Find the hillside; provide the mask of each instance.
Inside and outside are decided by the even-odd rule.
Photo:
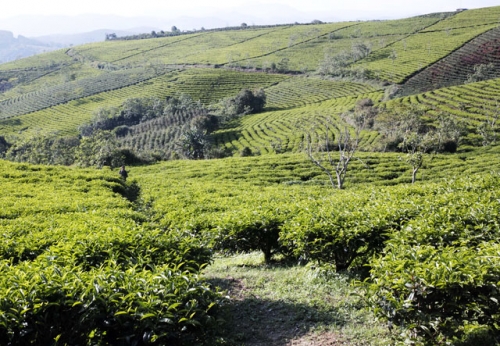
[[[57,133],[61,135],[75,135],[79,126],[89,121],[97,109],[104,107],[117,107],[131,97],[164,97],[184,93],[208,106],[225,97],[233,96],[243,88],[264,88],[268,97],[268,109],[273,111],[258,116],[265,122],[275,118],[296,119],[309,112],[309,105],[316,107],[311,113],[331,108],[333,104],[345,104],[335,110],[337,114],[352,106],[357,97],[371,97],[377,102],[385,99],[372,93],[388,89],[388,84],[404,82],[401,93],[418,93],[465,82],[477,64],[496,63],[494,50],[485,47],[495,46],[498,7],[456,13],[444,13],[392,21],[356,22],[265,27],[250,27],[237,30],[201,31],[174,36],[137,40],[117,40],[80,46],[0,65],[0,77],[2,88],[0,96],[0,133],[12,137],[11,141],[38,133]],[[327,70],[331,59],[347,52],[353,56],[363,47],[367,50],[350,62],[343,73],[345,77],[353,76],[352,82],[329,78]],[[290,125],[284,124],[279,132],[274,128],[260,143],[244,144],[257,151],[267,152],[274,137],[278,137],[288,142],[293,142]],[[239,128],[222,130],[217,137],[217,143],[236,148],[243,147],[224,132],[239,133]],[[463,118],[478,117],[472,112],[480,106],[468,99]],[[466,58],[469,51],[476,52],[480,46],[489,51],[489,55],[482,54],[482,59]],[[274,114],[286,108],[293,116]],[[245,137],[245,131],[257,131],[244,128],[237,138]],[[321,80],[313,75],[320,70]],[[443,69],[444,65],[452,67],[456,70]],[[496,78],[494,73],[483,78]],[[441,77],[436,76],[435,70],[440,70]],[[292,145],[286,151],[294,150]]]
[[[187,32],[172,31],[117,38],[55,51],[0,65],[0,181],[2,185],[0,229],[6,238],[0,249],[0,338],[14,345],[35,344],[274,345],[375,345],[400,344],[500,345],[499,320],[500,121],[499,7],[433,14],[396,20],[235,27]],[[129,180],[120,179],[116,169],[125,164]]]

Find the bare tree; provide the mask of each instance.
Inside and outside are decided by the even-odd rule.
[[[310,160],[324,172],[326,173],[329,178],[332,187],[340,189],[344,188],[344,183],[347,173],[349,164],[353,158],[359,146],[360,140],[360,132],[361,128],[356,128],[353,136],[347,126],[339,126],[332,118],[327,118],[323,124],[315,124],[310,130],[305,132],[304,138],[305,146],[305,150]],[[319,155],[319,151],[325,151],[327,155]],[[317,134],[318,140],[314,141],[314,134]],[[338,156],[334,154],[334,149],[338,150]],[[336,140],[334,135],[331,134],[336,134]]]
[[[353,109],[341,115],[343,122],[353,127],[351,131],[347,125],[341,125],[329,116],[324,122],[316,123],[305,132],[304,137],[304,144],[306,153],[312,162],[327,174],[331,183],[334,188],[343,189],[349,165],[360,145],[360,134],[362,130],[372,128],[374,124],[374,119],[378,112],[372,100],[367,98],[357,101]],[[322,151],[327,153],[323,155],[318,153]],[[338,150],[338,156],[333,153]],[[317,138],[316,142],[314,139],[315,134]]]

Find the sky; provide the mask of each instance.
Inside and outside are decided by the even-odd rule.
[[[155,0],[92,0],[78,1],[56,0],[4,0],[0,13],[0,18],[6,18],[21,15],[50,15],[107,14],[111,14],[123,16],[149,16],[153,15],[158,16],[171,11],[177,14],[189,15],[190,12],[199,12],[197,8],[207,8],[228,9],[251,3],[247,0],[184,0],[180,1],[165,0],[161,1]],[[427,13],[453,10],[457,8],[474,8],[500,5],[500,1],[496,0],[405,0],[307,0],[258,0],[257,2],[263,4],[280,4],[287,5],[304,12],[334,12],[338,10],[352,10],[382,12],[390,16],[392,14],[416,12]]]
[[[294,22],[294,17],[299,17],[296,21],[302,22],[306,18],[332,21],[404,18],[410,16],[435,12],[453,11],[459,8],[476,8],[500,5],[500,0],[357,0],[223,0],[121,0],[89,0],[79,1],[57,0],[3,0],[0,12],[0,30],[9,30],[16,17],[29,15],[40,17],[57,15],[61,16],[76,16],[86,14],[110,15],[124,17],[151,17],[168,20],[185,17],[224,17],[228,25],[236,25],[231,22],[232,14],[238,13],[237,20],[244,19],[245,14],[249,17],[248,24],[277,24],[285,22]],[[23,24],[28,33],[29,24]],[[84,30],[90,27],[92,23],[88,23]],[[23,34],[20,29],[16,28],[17,33]],[[43,29],[38,23],[40,34]],[[57,26],[53,25],[53,30],[57,30]],[[143,25],[148,25],[146,20]],[[64,32],[64,27],[59,30]]]

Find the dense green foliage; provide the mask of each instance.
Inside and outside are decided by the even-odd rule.
[[[221,297],[200,280],[198,273],[211,259],[211,252],[202,241],[183,231],[165,231],[148,224],[148,215],[143,212],[134,210],[132,201],[138,199],[136,183],[126,184],[107,173],[11,164],[1,161],[2,207],[0,223],[4,237],[0,250],[1,281],[0,286],[0,333],[2,341],[13,345],[66,343],[71,344],[119,344],[142,343],[163,344],[167,343],[188,344],[208,338],[206,327],[216,322],[214,315]]]
[[[433,345],[458,338],[477,324],[486,325],[498,332],[500,289],[498,285],[499,252],[498,239],[500,230],[498,216],[500,211],[499,194],[499,179],[498,175],[450,181],[434,188],[428,187],[425,193],[433,195],[433,199],[423,198],[418,204],[418,215],[404,226],[401,231],[393,234],[381,257],[374,260],[372,265],[370,290],[367,297],[378,314],[385,317],[409,339],[424,338],[426,344]]]
[[[142,202],[133,210],[130,203],[112,192],[123,194],[133,200],[137,198],[120,180],[103,173],[2,163],[6,193],[3,197],[2,228],[9,236],[2,246],[5,287],[32,287],[26,304],[4,307],[30,327],[41,316],[52,316],[45,322],[54,325],[54,334],[49,335],[37,329],[25,330],[30,339],[57,338],[70,343],[90,335],[101,343],[111,343],[124,335],[110,334],[110,330],[130,331],[130,324],[135,326],[132,338],[149,336],[160,344],[169,338],[185,340],[188,344],[215,318],[207,307],[221,300],[196,279],[200,265],[210,260],[210,248],[228,252],[262,251],[269,262],[278,255],[301,262],[317,262],[340,270],[361,268],[368,263],[372,268],[373,292],[370,296],[375,307],[380,305],[376,297],[388,297],[388,292],[394,295],[394,303],[407,294],[405,282],[400,289],[386,287],[383,280],[390,280],[385,270],[402,259],[395,250],[407,249],[405,256],[429,243],[437,252],[454,245],[463,248],[495,248],[499,225],[485,228],[484,237],[478,240],[475,225],[496,219],[498,203],[496,195],[499,184],[498,176],[438,182],[445,166],[448,174],[462,172],[466,167],[455,164],[450,156],[437,156],[421,171],[425,176],[437,179],[435,183],[422,183],[416,186],[375,187],[364,184],[333,194],[324,185],[326,178],[301,155],[283,156],[280,161],[260,158],[235,158],[213,161],[181,161],[131,169],[128,177],[140,179],[143,190]],[[395,179],[382,172],[398,161],[397,154],[364,155],[364,161],[370,163],[373,183],[393,185]],[[481,281],[474,281],[469,275],[470,298],[476,313],[470,315],[469,323],[494,326],[490,321],[477,314],[491,315],[494,304],[483,307]],[[415,323],[429,328],[422,319],[409,320],[404,317],[432,316],[433,310],[418,315],[404,312],[399,305],[390,305],[395,315],[388,316],[399,326],[411,328]],[[460,336],[463,320],[453,315],[431,335],[451,338]],[[481,158],[491,170],[493,163],[500,164],[494,147],[493,153],[485,150],[462,154],[461,162]],[[23,324],[11,325],[5,318],[5,334],[18,342]],[[72,334],[65,333],[63,321],[80,320],[83,327]],[[464,234],[443,238],[449,231],[470,223]],[[365,181],[361,171],[355,170],[348,186]],[[24,301],[11,290],[6,290],[4,302]],[[399,181],[409,181],[408,168],[403,165]],[[186,334],[180,330],[191,323],[201,325]],[[183,287],[159,294],[154,287],[163,287]],[[456,217],[458,222],[447,227],[442,218],[449,221]],[[199,307],[184,304],[196,298]],[[134,290],[144,292],[140,297],[130,295]],[[115,300],[122,295],[129,297],[118,304]],[[384,258],[371,259],[383,250]],[[450,301],[450,293],[445,293],[443,301]],[[113,291],[113,287],[127,287],[122,291]],[[487,270],[485,274],[495,277],[495,273]],[[398,281],[404,275],[394,274]],[[49,304],[52,298],[59,305]]]

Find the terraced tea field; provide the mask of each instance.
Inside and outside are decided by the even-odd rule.
[[[500,79],[492,79],[492,80],[468,84],[466,85],[439,89],[416,95],[399,98],[383,103],[381,107],[386,107],[390,108],[395,104],[420,104],[425,106],[435,112],[444,112],[452,115],[474,127],[489,119],[493,119],[499,113],[498,104],[498,97],[500,90]]]
[[[75,100],[80,99],[107,91],[119,89],[144,82],[155,77],[158,74],[152,70],[134,69],[122,71],[105,73],[87,78],[82,79],[72,82],[60,83],[54,86],[45,88],[0,102],[0,119],[5,119],[29,113],[38,111]]]
[[[372,92],[377,90],[381,90],[382,87],[376,87],[366,84],[358,83],[347,81],[338,81],[307,78],[296,77],[284,80],[281,82],[265,89],[267,97],[267,107],[271,109],[296,108],[301,107],[307,104],[316,103],[332,99],[350,96],[355,96]]]
[[[235,124],[216,133],[216,140],[218,144],[226,146],[238,152],[247,146],[252,152],[262,154],[300,151],[303,138],[303,123],[324,123],[327,117],[340,121],[339,115],[355,106],[356,101],[365,98],[372,98],[376,100],[382,97],[381,93],[374,92],[369,94],[363,94],[356,97],[341,97],[331,100],[286,110],[270,111],[242,119]],[[362,145],[367,146],[378,136],[367,133],[363,135]]]
[[[355,65],[367,69],[373,78],[385,80],[395,83],[402,83],[408,77],[445,57],[463,45],[477,36],[486,32],[496,27],[496,25],[487,25],[470,28],[459,28],[455,29],[450,32],[445,31],[431,31],[421,32],[399,41],[386,48],[378,50]]]
[[[44,93],[29,94],[33,103],[32,108],[39,107],[43,110],[15,117],[9,116],[10,113],[0,114],[4,119],[0,121],[0,130],[3,134],[22,132],[28,134],[32,134],[41,130],[45,132],[57,132],[61,134],[74,134],[79,126],[89,120],[97,109],[105,107],[117,107],[129,98],[140,97],[163,97],[184,93],[207,104],[216,102],[225,97],[233,95],[243,88],[253,89],[268,86],[288,78],[287,76],[258,73],[246,74],[231,71],[191,69],[183,71],[175,71],[115,90],[96,93],[91,96],[78,98],[70,102],[48,108],[50,100],[44,99]],[[2,101],[6,108],[20,112],[30,105],[22,102],[23,98],[19,102],[11,101]],[[70,92],[72,84],[64,84],[60,88],[65,94],[60,96],[74,97],[74,94]],[[100,86],[89,83],[88,88],[94,90]],[[109,83],[101,85],[102,89],[110,87]],[[122,79],[124,83],[130,83],[131,79]],[[75,84],[82,83],[86,79]],[[130,73],[125,75],[130,77]]]
[[[446,64],[458,66],[455,61],[484,48],[490,51],[496,42],[498,7],[457,13],[442,13],[390,21],[350,22],[307,25],[284,25],[272,27],[249,27],[241,30],[201,31],[169,37],[140,40],[110,41],[85,45],[46,54],[38,59],[30,58],[0,66],[0,79],[11,80],[11,88],[0,94],[0,130],[5,134],[25,137],[40,132],[63,135],[76,133],[78,126],[86,122],[98,108],[117,106],[130,97],[161,97],[185,93],[207,105],[233,95],[243,88],[264,88],[268,96],[268,110],[300,108],[314,103],[382,91],[381,81],[403,82],[420,70],[424,72],[408,81],[408,87],[428,90],[436,87],[436,69],[443,77]],[[356,44],[365,44],[372,52],[352,66],[359,68],[376,81],[330,81],[304,77],[292,79],[290,75],[255,73],[255,69],[285,68],[292,71],[310,72],[317,70],[324,57],[351,51]],[[222,132],[216,141],[232,148],[243,148],[255,139],[261,144],[250,144],[257,151],[270,153],[270,141],[291,141],[280,131],[238,128],[244,144],[239,144],[231,130]],[[471,69],[457,68],[444,79],[461,80]],[[214,65],[243,68],[248,73],[216,69],[200,68]],[[21,83],[12,77],[21,72],[25,74]],[[334,107],[326,113],[338,114],[341,110]],[[429,104],[435,104],[431,95],[427,95]],[[480,107],[470,103],[470,110]],[[492,60],[483,54],[484,62]],[[298,117],[281,114],[293,120]],[[263,117],[274,118],[275,113]],[[377,94],[377,101],[384,98]],[[448,109],[443,101],[443,110]],[[435,63],[429,70],[425,68]]]
[[[404,20],[386,21],[359,22],[331,32],[326,35],[320,35],[306,42],[296,42],[292,40],[288,48],[278,50],[257,58],[247,59],[241,62],[239,66],[255,66],[261,68],[269,67],[271,63],[278,63],[284,58],[289,59],[289,68],[295,71],[307,72],[316,70],[326,54],[335,55],[345,51],[351,51],[354,45],[361,43],[368,45],[374,51],[384,48],[392,44],[437,22],[447,15],[440,15],[409,18]]]
[[[500,61],[499,47],[500,37],[500,29],[494,28],[475,38],[470,42],[426,69],[425,69],[404,83],[400,94],[404,95],[408,95],[454,85],[459,85],[465,83],[470,75],[474,74],[474,66],[482,64],[493,64],[494,67],[488,71],[488,75],[483,77],[488,79],[500,77],[499,69]]]

